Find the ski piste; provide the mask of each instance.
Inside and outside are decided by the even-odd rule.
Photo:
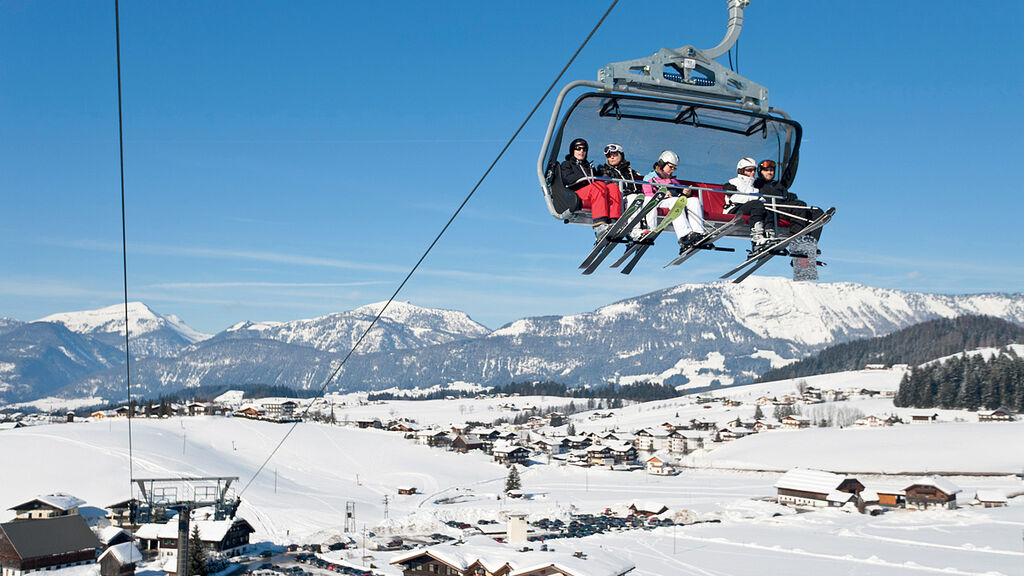
[[[687,201],[687,197],[679,197],[668,213],[657,227],[652,230],[644,237],[636,241],[630,243],[622,256],[609,267],[616,268],[626,261],[628,258],[638,252],[641,254],[634,259],[637,260],[652,245],[657,237],[677,218],[684,213]],[[630,272],[623,271],[624,275]]]
[[[629,205],[619,218],[595,244],[593,249],[579,266],[580,269],[586,269],[605,246],[606,240],[617,234],[628,222],[629,217],[640,209],[643,203],[643,197],[638,197]]]
[[[751,266],[736,279],[732,283],[740,283],[776,255],[785,255],[784,249],[792,242],[822,227],[829,222],[836,209],[832,207],[797,233],[792,235],[787,238],[773,243],[751,255],[745,262],[719,278],[725,279],[746,267]]]
[[[626,225],[617,231],[614,236],[610,233],[606,234],[598,244],[603,244],[603,247],[589,265],[584,269],[583,274],[588,275],[593,273],[616,246],[616,245],[625,241],[621,239],[627,236],[632,229],[649,213],[657,208],[658,203],[662,200],[667,193],[667,190],[658,190],[635,216],[631,217]],[[619,222],[623,220],[620,216]],[[643,198],[636,199],[642,201]]]
[[[699,250],[704,249],[742,221],[742,216],[737,215],[731,220],[712,232],[708,233],[684,250],[679,256],[668,263],[664,267],[676,266],[684,262],[698,252]]]

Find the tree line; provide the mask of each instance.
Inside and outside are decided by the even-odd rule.
[[[986,409],[993,410],[1000,407],[1019,412],[1024,410],[1024,360],[1009,347],[986,360],[982,355],[959,355],[949,359],[914,368],[901,381],[894,403],[898,407],[962,409]]]

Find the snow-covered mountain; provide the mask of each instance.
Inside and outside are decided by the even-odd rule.
[[[421,307],[402,302],[392,302],[361,344],[358,353],[363,354],[375,352],[415,348],[486,336],[491,331],[462,312]],[[350,349],[387,302],[378,302],[346,312],[332,314],[316,318],[280,323],[240,323],[217,335],[214,339],[266,339],[315,348],[326,352],[345,353]]]
[[[19,323],[9,330],[0,332],[0,400],[15,401],[25,401],[47,396],[88,375],[119,365],[124,361],[123,352],[98,340],[72,332],[60,324],[45,322]]]
[[[174,357],[185,347],[211,337],[189,327],[176,316],[159,314],[140,302],[130,302],[128,306],[129,332],[129,342],[133,356],[146,357],[151,356]],[[108,345],[124,350],[126,324],[125,319],[125,305],[119,304],[99,309],[60,313],[41,318],[38,322],[58,323],[75,333],[93,337]]]
[[[780,278],[753,277],[741,284],[722,283],[683,285],[624,300],[584,314],[525,318],[490,333],[460,313],[401,305],[382,323],[367,352],[352,357],[331,389],[350,390],[423,387],[459,381],[485,385],[505,384],[511,381],[552,380],[571,385],[629,384],[640,381],[656,381],[679,387],[693,388],[749,382],[771,367],[788,363],[835,343],[884,334],[934,318],[984,313],[1024,325],[1024,294],[935,295],[874,288],[851,283],[819,284],[796,283]],[[199,385],[243,386],[249,383],[275,383],[301,388],[319,387],[328,375],[327,365],[340,360],[375,305],[314,320],[275,324],[242,324],[189,348],[176,358],[148,358],[133,364],[133,382],[143,383],[142,393],[154,394]],[[121,394],[124,372],[113,368],[92,374],[64,390],[69,396]]]

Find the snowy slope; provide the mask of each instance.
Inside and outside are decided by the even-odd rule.
[[[772,495],[778,474],[692,469],[677,477],[654,477],[642,473],[537,465],[522,470],[524,490],[535,495],[531,500],[508,501],[497,498],[507,471],[483,454],[456,454],[413,444],[399,434],[319,425],[300,425],[258,478],[248,486],[253,473],[287,431],[287,426],[237,419],[198,417],[157,421],[135,420],[133,466],[137,477],[237,475],[243,502],[239,512],[256,528],[255,541],[320,543],[342,532],[346,502],[355,502],[356,524],[386,541],[393,534],[460,533],[439,523],[443,520],[503,519],[507,510],[526,512],[532,517],[566,517],[570,509],[596,513],[608,507],[620,510],[637,500],[662,502],[674,512],[691,509],[698,518],[721,521],[648,531],[627,531],[579,539],[551,540],[546,543],[559,554],[601,549],[637,564],[634,575],[697,574],[705,575],[824,574],[1019,574],[1024,557],[1020,550],[1020,526],[1024,525],[1024,506],[1014,499],[1007,509],[889,513],[879,518],[830,509],[802,514],[758,499]],[[1,520],[12,515],[6,508],[41,494],[63,490],[102,508],[129,495],[126,424],[123,420],[46,426],[0,431],[0,461],[20,463],[16,473],[5,475],[0,500]],[[1014,477],[988,478],[954,477],[966,500],[979,488],[1012,491],[1021,485]],[[374,562],[390,576],[400,576],[386,553],[373,551]],[[401,497],[395,490],[400,485],[415,485],[422,494]],[[384,496],[388,496],[389,518],[384,520]],[[990,441],[983,429],[973,440]],[[936,442],[926,450],[942,451]],[[30,457],[44,451],[46,459]],[[450,496],[456,503],[440,503]]]

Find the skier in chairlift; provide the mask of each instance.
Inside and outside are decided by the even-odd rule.
[[[763,194],[781,198],[781,216],[791,222],[790,233],[796,233],[803,229],[806,223],[821,216],[823,212],[818,208],[807,208],[807,204],[787,189],[776,179],[777,167],[775,160],[767,159],[758,163],[758,176],[754,182],[754,186]],[[822,227],[808,234],[816,241],[820,238]],[[797,218],[788,218],[785,213],[793,214]]]
[[[618,180],[617,185],[621,191],[624,198],[622,204],[627,205],[635,200],[638,195],[643,194],[642,183],[643,177],[631,167],[630,162],[626,160],[623,147],[619,144],[611,143],[604,147],[606,163],[598,166],[597,173],[599,177]],[[637,240],[650,231],[645,222],[637,226],[630,231],[630,239]]]
[[[577,137],[571,143],[569,152],[560,166],[560,174],[564,185],[575,192],[580,199],[582,208],[591,210],[594,233],[597,240],[601,239],[611,225],[621,216],[622,204],[622,196],[617,185],[611,183],[595,180],[596,172],[593,165],[587,158],[589,146],[586,140]]]
[[[659,203],[658,208],[671,209],[677,201],[679,196],[687,196],[685,216],[677,218],[672,224],[674,230],[676,234],[681,253],[701,238],[705,233],[702,205],[697,191],[691,189],[671,188],[669,197]],[[665,150],[660,155],[651,172],[644,177],[645,181],[650,183],[643,186],[644,195],[649,198],[654,195],[658,184],[668,184],[676,186],[682,186],[682,182],[675,178],[674,174],[679,162],[678,155],[670,150]],[[657,226],[657,210],[652,210],[648,215],[648,225],[651,229]]]
[[[768,213],[755,185],[756,162],[753,158],[745,157],[739,160],[736,167],[737,175],[722,186],[728,196],[724,212],[731,215],[748,215],[751,228],[751,241],[755,249],[774,239],[775,233],[772,219],[768,217]]]

